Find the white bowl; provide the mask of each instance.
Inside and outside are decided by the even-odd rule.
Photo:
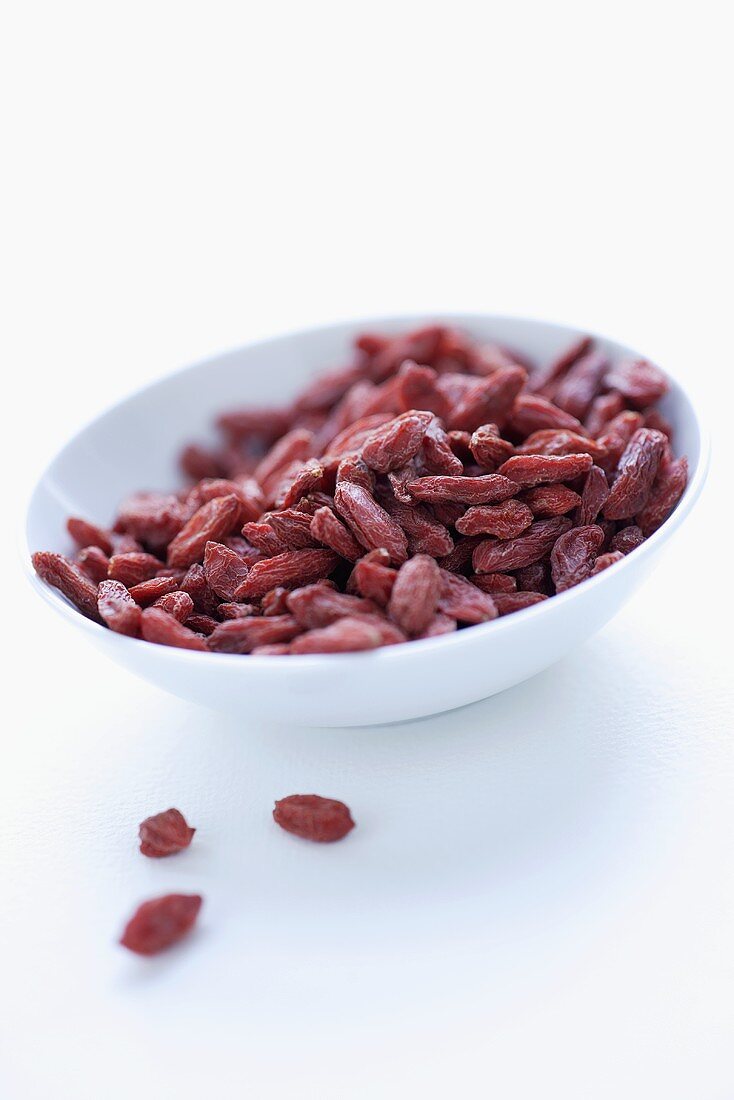
[[[661,407],[675,428],[675,452],[688,454],[690,482],[675,512],[656,533],[621,562],[576,587],[529,609],[446,636],[357,654],[280,657],[203,654],[151,644],[119,635],[84,618],[55,590],[41,582],[28,566],[30,581],[45,600],[114,660],[176,695],[216,708],[274,722],[313,726],[356,726],[411,719],[452,709],[495,694],[543,670],[606,623],[644,579],[665,543],[687,516],[703,488],[709,451],[692,404],[675,380]],[[167,488],[181,484],[176,459],[185,441],[209,438],[214,415],[228,406],[283,403],[318,370],[345,362],[353,336],[361,331],[401,332],[427,322],[427,317],[403,316],[344,323],[278,337],[194,365],[139,391],[97,418],[68,443],[44,473],[33,493],[27,516],[28,555],[39,548],[70,552],[64,521],[72,513],[105,524],[123,497],[139,488]],[[464,329],[475,338],[506,344],[543,363],[578,335],[577,331],[550,323],[484,315],[449,315],[430,319]],[[599,336],[597,344],[614,357],[640,353]]]

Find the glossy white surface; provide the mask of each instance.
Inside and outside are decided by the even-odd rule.
[[[547,668],[606,622],[644,580],[666,541],[682,523],[700,494],[707,472],[708,446],[688,397],[675,382],[661,406],[675,428],[677,450],[690,458],[690,483],[674,515],[641,548],[595,578],[536,607],[455,634],[363,654],[287,658],[200,654],[125,638],[87,620],[30,572],[34,587],[75,627],[116,661],[177,695],[243,717],[316,726],[354,726],[399,721],[442,712],[495,694]],[[377,318],[302,332],[253,345],[178,372],[114,406],[71,440],[42,477],[32,497],[27,520],[28,557],[35,549],[71,550],[64,523],[70,513],[104,524],[112,520],[116,504],[138,488],[177,488],[176,457],[185,441],[209,435],[216,412],[246,404],[267,405],[290,398],[316,371],[348,361],[352,339],[360,330],[405,331],[430,319],[462,327],[475,338],[517,348],[537,363],[546,363],[577,335],[573,330],[548,323],[477,315],[433,315],[426,317]],[[634,352],[622,345],[601,338],[598,345],[614,359]]]

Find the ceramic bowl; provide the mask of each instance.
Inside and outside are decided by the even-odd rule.
[[[688,454],[690,482],[675,512],[651,538],[621,562],[576,587],[529,609],[446,636],[357,654],[280,657],[204,654],[150,644],[121,636],[86,619],[28,569],[30,581],[45,601],[116,662],[177,696],[256,720],[312,726],[357,726],[411,719],[446,711],[495,694],[547,668],[605,624],[635,592],[697,500],[706,476],[708,449],[696,412],[688,396],[674,378],[660,409],[674,426],[676,452]],[[72,550],[64,522],[71,513],[105,524],[122,498],[140,488],[169,488],[182,482],[175,460],[184,442],[210,436],[215,415],[226,407],[286,402],[317,370],[345,363],[353,337],[363,330],[400,332],[432,320],[462,328],[475,338],[511,346],[544,363],[579,334],[575,330],[551,323],[479,314],[430,317],[408,316],[362,319],[277,337],[200,362],[150,385],[109,409],[71,439],[43,474],[29,501],[26,530],[28,555],[38,549]],[[599,336],[597,345],[614,357],[641,353]]]

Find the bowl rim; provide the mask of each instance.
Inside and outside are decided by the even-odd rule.
[[[28,499],[19,546],[25,576],[36,592],[60,614],[94,638],[104,637],[108,644],[126,647],[152,644],[117,633],[83,615],[55,589],[43,582],[32,567],[29,527],[35,499],[49,473],[81,436],[105,418],[156,389],[245,350],[250,351],[285,340],[334,331],[397,326],[415,327],[430,323],[470,327],[474,323],[511,321],[520,325],[557,330],[619,345],[642,358],[655,360],[604,334],[555,321],[509,313],[457,312],[426,311],[417,313],[393,313],[378,316],[366,315],[279,332],[222,350],[156,378],[109,405],[82,424],[49,461],[35,483]],[[697,407],[688,390],[666,366],[665,371],[691,409],[699,439],[699,455],[696,467],[675,510],[653,534],[621,561],[565,591],[517,612],[446,634],[366,651],[339,653],[289,655],[286,661],[276,655],[247,655],[246,667],[256,669],[295,668],[323,668],[336,659],[342,664],[350,662],[392,663],[451,646],[454,650],[490,636],[501,636],[520,622],[530,624],[540,615],[558,614],[575,599],[586,598],[607,581],[611,570],[617,576],[632,562],[641,563],[659,550],[684,521],[699,500],[709,471],[711,456],[710,436],[701,419]],[[201,662],[202,652],[154,644],[151,659],[179,660]],[[217,659],[217,667],[243,667],[242,655],[208,652],[206,657]]]

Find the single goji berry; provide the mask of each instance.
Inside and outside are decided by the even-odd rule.
[[[127,924],[120,940],[121,945],[135,953],[146,956],[154,955],[178,942],[190,932],[198,916],[203,900],[199,895],[168,894],[142,903]]]
[[[312,795],[292,795],[276,801],[273,813],[274,820],[285,830],[300,837],[320,842],[331,842],[344,838],[355,826],[349,809],[343,802],[311,794]]]
[[[139,826],[140,848],[141,853],[152,858],[162,858],[178,852],[189,846],[196,830],[188,825],[180,811],[174,808],[164,811],[146,818]]]

